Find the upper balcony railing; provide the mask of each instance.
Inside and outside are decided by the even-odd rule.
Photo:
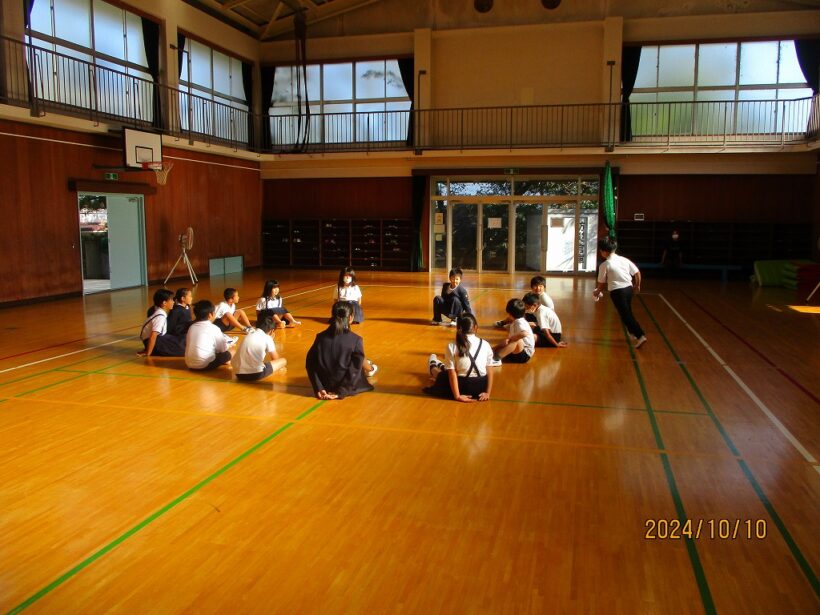
[[[607,149],[641,146],[687,147],[776,146],[804,143],[817,137],[820,128],[818,97],[790,100],[772,100],[588,104],[439,109],[299,115],[254,115],[244,105],[224,103],[193,94],[182,88],[170,88],[95,59],[72,56],[4,37],[0,46],[0,102],[29,108],[33,115],[55,112],[156,130],[178,137],[264,153],[285,153],[404,150],[442,150],[603,147]]]

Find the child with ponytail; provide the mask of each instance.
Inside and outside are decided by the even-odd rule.
[[[436,382],[423,391],[434,396],[449,398],[463,402],[486,401],[490,399],[493,379],[493,370],[488,368],[493,356],[491,344],[477,336],[477,322],[472,313],[464,313],[456,321],[457,332],[455,341],[447,345],[444,362],[440,362],[435,354],[430,355],[428,365],[431,378]]]

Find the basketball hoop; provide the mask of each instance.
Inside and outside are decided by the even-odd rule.
[[[167,181],[168,175],[175,164],[170,161],[148,161],[141,163],[143,170],[150,170],[156,172],[157,185],[165,185]]]

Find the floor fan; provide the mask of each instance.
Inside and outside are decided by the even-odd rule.
[[[173,274],[180,261],[184,262],[186,266],[193,285],[198,284],[198,279],[195,273],[192,265],[188,257],[187,252],[192,249],[194,242],[194,232],[192,227],[188,227],[185,232],[178,236],[178,241],[181,249],[181,253],[168,275],[163,282],[163,287]]]

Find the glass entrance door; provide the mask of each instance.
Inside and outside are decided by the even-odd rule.
[[[451,267],[469,270],[477,270],[478,239],[478,205],[474,203],[463,203],[453,202],[451,209]]]
[[[546,272],[575,272],[576,236],[576,229],[577,209],[575,200],[561,203],[555,202],[547,204],[547,219]]]
[[[508,271],[509,219],[509,203],[504,203],[482,204],[482,236],[480,240],[481,252],[481,271],[499,271],[504,272]]]

